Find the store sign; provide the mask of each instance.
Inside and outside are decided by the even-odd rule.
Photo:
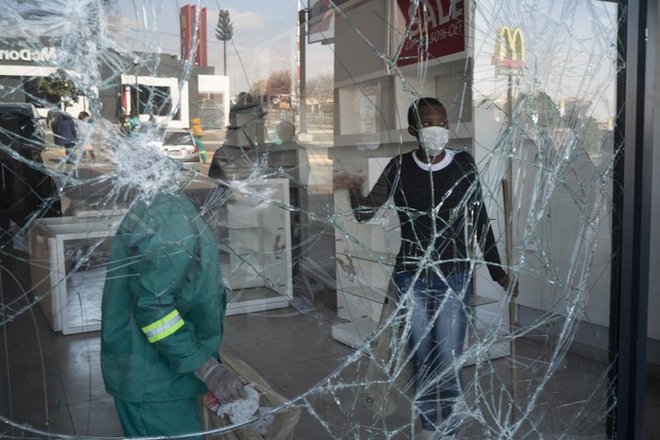
[[[522,75],[525,65],[525,44],[522,32],[520,28],[516,28],[512,29],[507,26],[500,26],[497,31],[495,43],[495,52],[492,59],[492,64],[496,66],[496,73],[499,75]]]
[[[324,44],[332,43],[334,39],[335,17],[335,10],[350,0],[309,0],[308,7],[308,41],[310,44],[320,42]]]
[[[397,61],[397,66],[404,66],[465,51],[465,23],[464,0],[421,0],[417,2],[413,0],[398,0],[398,5],[405,20],[407,34]]]
[[[40,49],[0,49],[0,61],[15,61],[40,62],[54,61],[56,58],[57,52],[55,47],[44,47]]]

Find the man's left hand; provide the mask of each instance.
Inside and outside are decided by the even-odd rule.
[[[511,281],[509,276],[510,275],[506,274],[496,281],[500,284],[504,290],[508,290],[510,286]],[[519,292],[518,286],[518,282],[516,281],[515,285],[513,286],[512,297],[514,299],[518,296]]]

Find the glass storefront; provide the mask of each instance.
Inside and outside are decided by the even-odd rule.
[[[657,209],[653,157],[655,60],[651,43],[657,41],[652,2],[468,0],[305,0],[198,2],[177,6],[155,1],[23,2],[7,13],[0,36],[1,281],[0,416],[5,434],[44,438],[184,435],[197,432],[229,438],[374,438],[551,439],[654,438],[660,401],[660,327],[644,313],[656,308],[657,229],[650,220]],[[209,356],[221,359],[225,384],[239,377],[248,397],[232,402],[200,368]],[[24,125],[46,127],[27,139]],[[188,404],[201,393],[200,414]],[[139,406],[144,424],[130,422]]]

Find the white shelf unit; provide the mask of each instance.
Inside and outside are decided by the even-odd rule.
[[[101,326],[101,301],[108,255],[112,238],[123,216],[110,216],[102,219],[87,217],[67,217],[39,219],[29,231],[31,281],[33,288],[33,292],[54,331],[62,331],[64,335],[100,330]]]
[[[226,232],[221,240],[220,247],[223,275],[228,294],[228,302],[227,315],[241,314],[288,307],[293,295],[292,272],[290,211],[286,207],[290,204],[289,179],[276,178],[250,182],[240,186],[241,191],[234,191],[228,201],[226,220],[220,224]]]
[[[341,226],[335,229],[337,308],[338,316],[347,321],[333,326],[332,335],[335,340],[354,348],[362,346],[367,338],[376,330],[386,295],[393,268],[394,258],[400,243],[397,220],[393,212],[387,212],[381,208],[369,222],[357,223],[352,213],[348,194],[343,191],[335,193],[334,201],[335,213],[343,213],[338,222]],[[370,172],[370,189],[378,177]],[[379,159],[377,168],[382,169],[387,162]]]

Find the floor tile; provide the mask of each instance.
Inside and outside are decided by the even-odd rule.
[[[2,400],[3,414],[6,415],[13,414],[14,417],[20,417],[28,413],[32,413],[38,410],[45,411],[46,408],[59,408],[66,407],[67,403],[66,395],[63,385],[61,376],[57,374],[45,376],[37,373],[26,373],[12,376],[4,376],[1,381],[2,385],[0,399]]]
[[[351,363],[338,373],[336,369],[356,352],[331,338],[332,325],[339,321],[331,295],[323,293],[301,313],[301,309],[291,308],[230,317],[226,318],[224,342],[270,383],[277,392],[296,400],[303,411],[293,439],[316,440],[339,438],[382,439],[402,428],[391,439],[409,439],[414,415],[409,404],[399,405],[391,415],[376,414],[363,403],[363,387],[356,379],[366,364],[366,360]],[[106,394],[100,372],[100,332],[65,336],[52,331],[39,307],[34,307],[0,329],[0,408],[2,415],[42,430],[70,435],[121,436],[121,430],[111,397]],[[553,439],[564,432],[574,439],[603,436],[603,415],[606,402],[606,366],[588,350],[581,353],[568,352],[559,362],[553,360],[553,339],[541,335],[517,340],[517,358],[502,358],[483,365],[465,368],[466,400],[493,425],[495,418],[507,418],[508,414],[497,414],[514,390],[518,417],[524,412],[528,414],[520,432],[534,432],[545,440]],[[660,379],[649,378],[647,382],[646,439],[658,438],[660,414]],[[465,427],[465,439],[487,438],[487,424],[472,423]],[[24,300],[25,280],[18,280],[4,301],[15,299]],[[534,402],[532,395],[550,369],[552,373]],[[27,276],[25,268],[14,262],[19,278]],[[22,435],[20,428],[9,434]],[[515,391],[510,380],[515,377]],[[328,377],[337,372],[338,378]],[[511,370],[512,362],[518,367]]]
[[[92,332],[73,335],[62,335],[58,333],[54,337],[53,347],[58,359],[59,367],[61,372],[69,372],[100,367],[100,332]]]
[[[121,436],[123,435],[112,397],[107,397],[100,399],[93,400],[86,402],[80,402],[70,405],[75,431],[77,435],[90,436]]]
[[[23,430],[19,427],[14,427],[8,432],[2,434],[8,436],[12,434],[18,437],[33,438],[41,438],[46,437],[42,433],[52,433],[54,437],[58,434],[63,435],[74,435],[74,429],[70,410],[68,406],[59,406],[57,407],[36,409],[25,413],[22,417],[13,419],[16,423],[24,425]]]
[[[61,374],[68,404],[73,404],[101,399],[110,397],[105,390],[105,386],[100,368],[81,369],[76,371],[68,371]]]

